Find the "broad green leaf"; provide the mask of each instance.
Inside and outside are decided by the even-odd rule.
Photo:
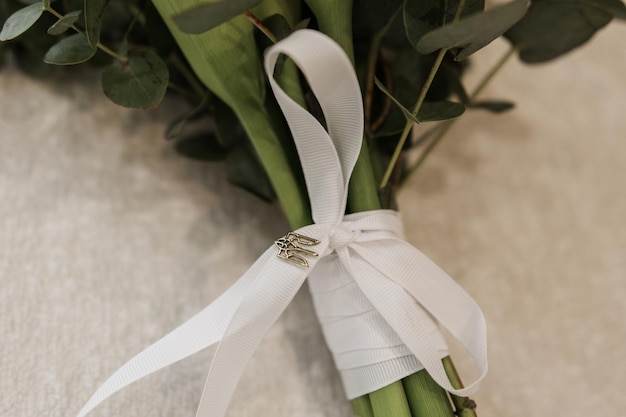
[[[225,22],[226,22],[239,15],[245,13],[245,11],[259,4],[263,0],[224,0],[210,3],[200,3],[174,16],[174,21],[182,32],[196,34],[205,32],[214,28]]]
[[[273,185],[278,194],[283,209],[291,225],[296,228],[310,223],[310,212],[303,179],[290,135],[277,105],[266,99],[266,81],[261,59],[254,38],[255,27],[243,16],[238,16],[212,30],[196,35],[184,34],[173,21],[172,17],[194,5],[194,0],[152,0],[193,70],[206,87],[229,106],[238,117],[263,164],[267,169]],[[286,17],[290,24],[295,24],[299,19],[300,2],[285,0],[265,0],[252,10],[257,18],[263,19],[277,12]]]
[[[489,111],[493,113],[501,113],[509,110],[515,107],[514,103],[506,101],[496,100],[483,100],[477,101],[471,103],[468,107],[478,109],[483,109]]]
[[[254,194],[264,200],[269,202],[275,200],[275,194],[268,177],[265,171],[253,149],[247,143],[246,142],[230,151],[227,158],[227,163],[226,167],[227,177],[230,182]]]
[[[82,12],[81,10],[77,10],[68,13],[52,25],[47,31],[48,34],[54,36],[59,35],[63,33],[69,29],[75,22],[77,22]]]
[[[227,150],[220,145],[215,136],[210,133],[202,133],[200,134],[184,138],[176,141],[174,145],[175,150],[180,154],[194,160],[209,162],[216,162],[224,160],[228,154]]]
[[[430,53],[443,48],[460,48],[454,51],[457,60],[462,60],[491,42],[508,30],[524,16],[527,10],[527,0],[514,0],[509,3],[491,8],[483,13],[471,15],[456,22],[445,25],[424,35],[415,47],[421,53]],[[559,32],[549,32],[553,34]]]
[[[30,28],[41,16],[44,10],[41,2],[38,2],[18,10],[10,16],[6,20],[0,33],[0,41],[7,41],[16,38]]]
[[[115,103],[126,107],[144,109],[152,108],[158,105],[165,93],[169,79],[168,69],[159,56],[148,50],[129,53],[128,62],[124,63],[115,62],[102,73],[102,85],[105,95]]]
[[[412,46],[415,46],[425,34],[444,25],[452,22],[460,3],[459,0],[409,0],[404,3],[403,14],[404,24],[407,38]],[[466,0],[460,17],[463,17],[484,11],[484,0]]]
[[[72,65],[81,63],[86,61],[93,57],[97,51],[97,49],[90,46],[85,36],[81,34],[74,34],[63,39],[49,49],[44,58],[44,62],[57,65]]]
[[[94,48],[99,42],[103,15],[107,4],[107,0],[84,0],[84,7],[85,27],[89,44]]]
[[[589,1],[570,0],[544,0],[533,2],[524,18],[504,34],[518,49],[520,59],[528,63],[536,63],[551,60],[581,45],[587,41],[601,28],[610,22],[612,15],[598,7],[590,5]]]

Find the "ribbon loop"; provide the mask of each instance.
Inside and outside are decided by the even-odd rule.
[[[361,149],[363,129],[363,116],[360,89],[350,61],[339,46],[323,34],[310,30],[300,30],[271,47],[266,55],[265,66],[272,88],[290,126],[303,168],[315,223],[292,232],[276,241],[231,288],[201,312],[129,361],[101,386],[78,414],[82,417],[107,397],[135,380],[219,342],[205,385],[198,410],[197,417],[223,417],[246,364],[268,330],[279,317],[308,277],[315,308],[328,344],[342,378],[347,397],[352,398],[371,392],[425,367],[437,383],[452,393],[464,395],[474,392],[487,370],[485,321],[479,307],[465,291],[423,254],[403,240],[402,222],[397,212],[378,210],[344,216],[349,179]],[[286,54],[297,63],[318,98],[328,126],[328,131],[307,111],[286,95],[272,75],[279,54]],[[447,346],[436,322],[441,323],[472,355],[480,371],[480,377],[466,389],[454,390],[446,376],[441,360],[447,353]]]

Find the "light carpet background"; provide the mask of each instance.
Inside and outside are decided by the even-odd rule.
[[[150,112],[127,111],[108,102],[91,76],[82,76],[78,83],[62,78],[53,83],[31,80],[10,67],[0,71],[0,416],[5,417],[73,417],[95,389],[128,358],[195,313],[226,289],[274,239],[288,230],[278,210],[227,184],[220,166],[205,166],[178,158],[162,139],[164,124],[181,110],[175,102]],[[626,26],[616,24],[600,33],[590,46],[568,55],[556,64],[526,67],[513,60],[483,96],[515,100],[517,109],[500,117],[477,111],[467,115],[399,196],[409,240],[455,277],[481,304],[489,325],[490,373],[476,398],[481,416],[512,417],[624,415],[626,408],[626,303],[626,136]],[[303,290],[269,334],[250,363],[229,409],[229,416],[345,417],[351,415],[317,325],[307,290]],[[193,416],[211,356],[207,351],[149,377],[118,394],[92,413],[93,417]],[[481,53],[487,62],[472,69],[473,81],[505,48],[501,43]]]

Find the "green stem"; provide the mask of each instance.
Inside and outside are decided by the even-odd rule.
[[[412,417],[451,417],[454,413],[446,391],[435,382],[425,370],[422,370],[407,377],[402,380],[406,394],[412,413]]]
[[[455,413],[458,417],[477,417],[475,410],[476,406],[476,403],[468,397],[464,397],[451,394],[451,398],[456,410]],[[450,358],[448,356],[442,360],[445,371],[452,385],[456,389],[461,389],[463,385],[454,365]]]
[[[279,40],[277,36],[273,33],[248,9],[245,13],[245,17],[252,22],[254,26],[258,29],[273,43],[277,43]]]
[[[128,63],[128,58],[125,56],[119,54],[100,42],[96,43],[96,47],[113,58],[124,64]],[[54,9],[51,6],[45,9],[53,15],[58,19],[62,19],[64,17]],[[69,26],[76,32],[86,37],[87,36],[84,30],[81,29],[75,25]]]
[[[389,416],[396,417],[412,417],[410,406],[407,400],[404,387],[401,381],[397,381],[383,388],[369,394],[369,398],[371,402],[374,417],[385,417]]]
[[[379,187],[380,190],[386,187],[402,151],[405,143],[413,126],[414,121],[407,120],[397,145],[391,158]],[[443,60],[448,50],[447,48],[443,48],[439,52],[418,97],[417,101],[411,114],[416,117],[423,104],[428,91]]]
[[[353,412],[356,417],[374,417],[371,402],[368,396],[365,395],[352,400],[352,406]]]
[[[428,144],[422,152],[418,159],[408,170],[406,177],[410,176],[420,168],[426,159],[442,140],[451,128],[459,119],[458,118],[443,123],[445,123],[437,134]],[[477,97],[492,80],[514,54],[517,48],[511,47],[496,63],[480,81],[478,85],[470,95],[469,102],[472,103]]]

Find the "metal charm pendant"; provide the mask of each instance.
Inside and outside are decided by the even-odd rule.
[[[309,246],[314,246],[320,243],[320,241],[294,232],[290,232],[285,236],[280,238],[274,242],[279,250],[277,256],[290,262],[300,266],[307,267],[309,266],[308,261],[301,255],[318,256],[318,254],[308,249],[304,248],[298,245]]]

